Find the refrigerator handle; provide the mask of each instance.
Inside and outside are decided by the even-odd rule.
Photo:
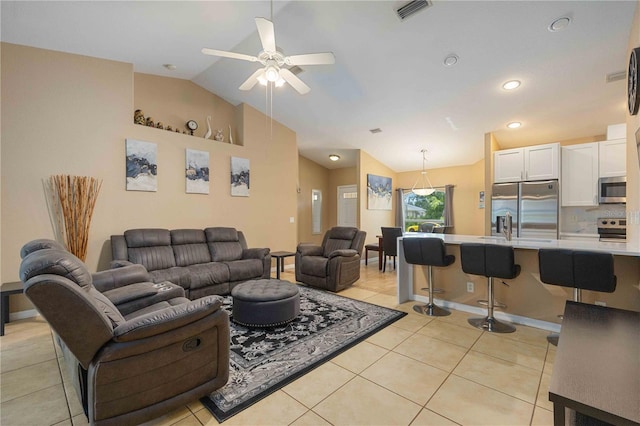
[[[521,173],[520,179],[523,180],[524,180],[523,172],[524,173],[522,170]]]

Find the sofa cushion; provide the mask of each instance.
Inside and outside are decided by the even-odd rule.
[[[171,268],[176,266],[173,250],[171,246],[165,246],[144,247],[136,248],[129,248],[128,252],[129,254],[129,259],[132,263],[143,264],[149,272]]]
[[[181,229],[170,231],[174,255],[177,266],[187,266],[191,265],[211,262],[211,258],[204,231],[195,229]]]
[[[146,228],[144,229],[134,229],[125,231],[124,236],[128,248],[163,246],[171,246],[171,238],[169,230],[165,229],[151,228]]]
[[[328,258],[321,256],[302,256],[301,259],[301,272],[304,274],[324,278],[327,276],[327,268]]]
[[[189,272],[191,279],[190,289],[196,289],[202,287],[229,282],[230,278],[229,269],[227,265],[223,263],[209,262],[209,263],[193,265],[185,267]]]
[[[330,238],[326,242],[324,249],[324,256],[327,257],[333,252],[337,250],[351,249],[352,240]]]
[[[211,255],[212,262],[220,262],[238,260],[242,258],[242,254],[243,248],[239,238],[238,233],[234,228],[216,227],[205,228],[205,233]]]
[[[254,279],[257,277],[261,277],[264,272],[264,265],[262,260],[256,259],[245,259],[243,260],[238,260],[224,263],[228,266],[229,272],[229,280],[232,281],[249,280]]]
[[[22,262],[20,270],[20,279],[24,282],[37,275],[48,274],[58,275],[67,278],[87,291],[91,286],[92,278],[84,263],[75,256],[65,250],[47,249],[43,249],[38,251],[33,252],[24,258],[29,258],[29,262]]]

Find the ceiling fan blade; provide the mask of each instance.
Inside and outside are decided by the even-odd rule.
[[[307,94],[311,89],[306,84],[290,71],[288,69],[282,68],[280,71],[280,76],[287,82],[297,91],[301,94]]]
[[[297,55],[289,56],[285,58],[285,63],[289,65],[310,65],[335,64],[335,58],[332,52],[326,52],[324,53],[318,53]]]
[[[242,84],[238,89],[247,91],[252,89],[258,81],[258,77],[263,73],[264,73],[264,69],[262,68],[256,71],[246,80]]]
[[[255,20],[261,42],[264,52],[276,52],[276,48],[274,27],[272,22],[264,18],[256,17]]]
[[[253,62],[259,61],[257,57],[233,52],[211,49],[207,48],[203,48],[201,51],[203,54],[215,56],[225,57],[234,59],[238,59]]]

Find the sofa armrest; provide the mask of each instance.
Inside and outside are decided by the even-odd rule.
[[[340,256],[341,257],[353,257],[357,255],[358,253],[356,250],[352,249],[339,249],[341,250],[336,250],[330,253],[328,257],[329,259]]]
[[[140,282],[121,287],[111,289],[104,292],[103,293],[116,307],[121,304],[148,297],[155,296],[159,290],[156,284],[149,282]]]
[[[264,259],[270,253],[270,249],[268,248],[251,248],[247,249],[243,249],[242,255],[242,259]]]
[[[222,302],[218,296],[209,296],[154,312],[149,313],[132,319],[120,325],[114,329],[114,341],[119,342],[129,342],[146,338],[164,333],[179,328],[203,318],[220,309]]]
[[[146,269],[143,265],[131,264],[113,269],[102,271],[92,274],[93,285],[101,292],[103,292],[132,284],[152,281]]]
[[[112,260],[110,263],[110,268],[115,269],[127,266],[134,265],[134,263],[126,260]]]
[[[313,244],[305,243],[300,243],[297,248],[297,252],[303,256],[322,256],[324,252],[323,246],[318,246]]]

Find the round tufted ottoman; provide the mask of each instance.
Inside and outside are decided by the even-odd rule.
[[[296,318],[300,312],[300,306],[298,286],[285,281],[274,279],[261,279],[248,281],[234,287],[231,292],[233,299],[233,321],[244,326],[255,327],[270,327],[284,324]]]

